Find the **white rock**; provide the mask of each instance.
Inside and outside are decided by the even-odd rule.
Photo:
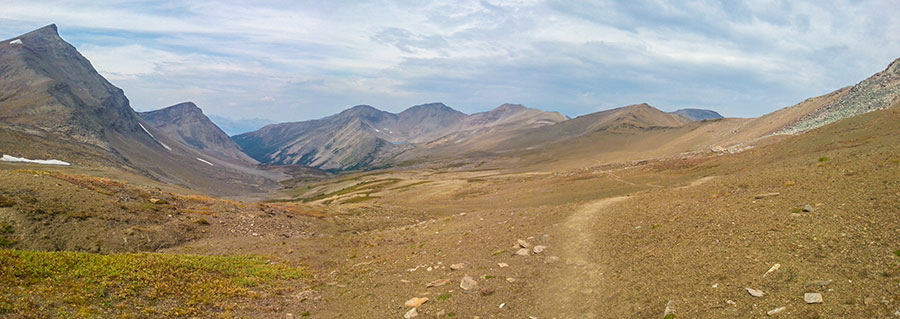
[[[460,270],[466,267],[465,266],[463,263],[458,263],[456,264],[451,264],[449,268],[452,270]]]
[[[745,288],[750,295],[756,297],[761,297],[765,295],[766,294],[762,291],[757,289],[750,288],[746,288],[745,286]]]
[[[498,267],[503,268],[510,266],[506,263],[501,263],[503,262],[499,263],[498,262]]]
[[[536,246],[534,246],[533,251],[535,254],[538,254],[544,251],[547,247],[548,246],[538,245]]]
[[[526,256],[530,255],[530,250],[526,248],[521,248],[514,254],[522,256]]]
[[[772,316],[784,311],[787,308],[785,307],[778,307],[780,308],[776,308],[769,311],[767,313],[768,316]]]
[[[666,305],[663,316],[674,315],[675,311],[674,300],[669,300]]]
[[[413,318],[418,316],[418,313],[416,308],[413,308],[406,312],[403,317],[406,319],[408,319]]]
[[[460,287],[464,290],[470,290],[477,286],[477,282],[471,277],[470,276],[467,276],[463,277],[460,283]]]
[[[804,301],[809,304],[812,304],[823,303],[823,298],[821,294],[822,293],[805,293],[804,296]]]
[[[423,304],[429,300],[427,297],[415,297],[406,301],[404,304],[407,307],[418,307]]]
[[[781,265],[777,263],[773,265],[763,276],[765,276],[779,269],[781,266]]]

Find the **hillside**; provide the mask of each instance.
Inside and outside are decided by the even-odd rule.
[[[52,158],[84,166],[110,166],[151,177],[157,180],[216,194],[231,195],[261,192],[276,187],[271,175],[242,167],[226,167],[204,162],[202,154],[187,144],[180,143],[141,119],[131,107],[122,90],[114,86],[101,76],[79,52],[59,36],[55,25],[50,25],[18,37],[3,41],[0,45],[0,108],[0,148],[9,155],[28,158]]]
[[[176,141],[199,151],[211,157],[251,166],[259,163],[242,152],[237,144],[207,117],[203,113],[201,109],[191,102],[185,102],[157,110],[138,113],[141,118],[155,127],[158,131]]]
[[[698,121],[714,119],[720,119],[724,117],[715,111],[703,109],[680,109],[670,113],[672,113],[683,116],[695,121]]]

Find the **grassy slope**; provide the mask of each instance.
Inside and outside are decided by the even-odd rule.
[[[145,253],[102,255],[72,252],[35,252],[0,249],[0,314],[20,318],[48,318],[52,317],[91,318],[103,317],[114,318],[164,317],[169,318],[206,316],[214,311],[221,317],[230,317],[233,312],[246,308],[241,301],[258,297],[261,290],[275,290],[286,281],[305,277],[303,269],[277,264],[270,264],[265,258],[257,256],[201,256]]]

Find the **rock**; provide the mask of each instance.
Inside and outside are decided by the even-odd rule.
[[[530,248],[531,246],[531,244],[521,239],[518,239],[517,242],[518,246],[522,248]]]
[[[413,308],[406,312],[403,317],[406,319],[408,319],[413,318],[418,316],[418,313],[416,308]]]
[[[777,314],[785,310],[787,308],[785,307],[778,307],[780,308],[776,308],[769,311],[767,313],[768,316],[772,316]]]
[[[167,201],[166,201],[162,199],[154,198],[150,198],[149,201],[150,203],[155,204],[164,205],[162,204],[167,204]]]
[[[808,304],[814,304],[823,303],[823,298],[821,294],[822,293],[805,293],[804,296],[804,301]]]
[[[814,286],[823,287],[830,285],[834,281],[830,280],[816,280],[812,281],[806,282],[805,286],[808,287],[816,287]]]
[[[536,246],[534,246],[533,251],[535,254],[538,254],[544,251],[547,247],[548,246],[538,245]]]
[[[814,209],[811,205],[807,204],[803,206],[802,211],[805,212],[813,212],[814,210]]]
[[[470,290],[477,286],[477,282],[471,277],[470,276],[467,276],[463,277],[460,283],[460,287],[464,290]]]
[[[672,315],[674,315],[675,311],[675,307],[674,304],[675,304],[674,300],[669,300],[666,305],[664,312],[664,317]]]
[[[456,263],[458,264],[453,264],[448,267],[452,270],[460,270],[465,268],[465,265],[462,263]]]
[[[423,304],[429,300],[427,297],[415,297],[406,301],[404,304],[407,307],[418,307]]]
[[[512,283],[516,282],[516,279],[514,278],[509,277],[505,279],[507,280],[506,281],[510,283]]]
[[[539,241],[542,243],[548,243],[549,241],[549,235],[545,234],[539,237]]]
[[[777,192],[773,192],[771,193],[767,193],[759,194],[755,195],[754,199],[762,199],[771,197],[775,197],[780,195],[781,194]]]
[[[526,248],[520,248],[515,254],[515,255],[526,256],[530,255],[530,250]]]
[[[780,264],[776,263],[763,275],[764,277],[770,273],[771,273],[779,269],[781,266]]]
[[[287,313],[285,317],[287,319],[294,319],[294,315],[290,313]]]
[[[765,295],[766,294],[762,291],[757,289],[750,288],[746,288],[745,286],[745,288],[750,295],[756,297],[761,297]]]
[[[444,285],[448,284],[450,281],[449,279],[438,279],[436,280],[435,280],[426,284],[426,288],[443,286]]]
[[[736,305],[736,302],[732,300],[726,300],[726,304],[734,306]]]
[[[510,266],[506,263],[501,263],[503,262],[499,263],[498,262],[498,267],[503,268]]]

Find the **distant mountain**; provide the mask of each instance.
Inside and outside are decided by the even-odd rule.
[[[265,172],[257,171],[250,167],[229,164],[213,159],[204,159],[204,153],[169,136],[138,116],[121,90],[103,78],[77,50],[59,36],[55,25],[50,25],[0,43],[0,149],[12,156],[31,158],[52,158],[84,166],[111,166],[135,172],[165,182],[182,185],[201,191],[224,195],[261,191],[278,186]]]
[[[191,102],[185,102],[161,109],[153,111],[139,113],[140,117],[151,124],[159,131],[177,141],[211,157],[227,160],[248,165],[255,165],[259,163],[241,151],[239,146],[204,114],[201,109]]]
[[[367,105],[356,106],[331,116],[317,120],[269,125],[257,131],[232,137],[247,154],[261,162],[280,164],[300,164],[328,170],[344,170],[370,167],[388,164],[391,158],[413,148],[415,144],[441,139],[456,141],[465,140],[474,136],[481,136],[494,131],[505,131],[552,124],[566,119],[560,114],[525,108],[520,105],[504,105],[492,111],[467,115],[438,102],[414,106],[398,114],[382,111]]]
[[[713,119],[717,119],[724,118],[720,114],[712,110],[702,109],[697,109],[687,108],[677,110],[671,113],[683,116],[690,119],[694,121],[699,121]]]
[[[248,119],[233,119],[213,114],[211,114],[206,116],[219,127],[223,131],[228,135],[232,136],[257,130],[267,125],[275,123],[272,120],[256,118]]]

